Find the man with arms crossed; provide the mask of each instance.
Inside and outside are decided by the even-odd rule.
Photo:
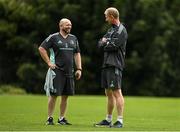
[[[52,125],[54,124],[52,115],[54,110],[57,97],[57,96],[61,96],[60,111],[59,117],[58,120],[58,124],[65,125],[72,125],[65,119],[65,115],[67,104],[67,100],[69,95],[73,95],[74,93],[74,67],[73,65],[75,60],[76,67],[75,76],[77,80],[79,80],[81,76],[82,67],[81,64],[81,59],[80,50],[77,38],[74,35],[70,34],[70,33],[72,26],[70,19],[64,18],[60,20],[59,25],[59,32],[49,35],[42,43],[39,48],[39,51],[42,58],[47,64],[49,66],[50,74],[48,72],[46,78],[50,78],[51,75],[55,75],[55,76],[51,81],[47,82],[47,79],[45,84],[49,82],[48,87],[50,83],[52,80],[52,84],[51,88],[46,88],[46,93],[50,93],[48,95],[48,118],[46,122],[47,125]],[[48,51],[50,51],[50,55],[48,55]]]
[[[97,126],[106,126],[111,127],[122,128],[123,126],[123,118],[124,100],[121,88],[122,74],[125,63],[125,56],[127,37],[128,37],[126,29],[120,22],[119,17],[119,13],[117,9],[113,7],[110,7],[105,10],[104,14],[107,22],[112,25],[112,26],[103,37],[99,42],[99,47],[103,49],[104,55],[104,57],[101,76],[101,86],[105,89],[105,93],[107,97],[107,114],[106,119],[105,119],[94,125]],[[113,125],[112,122],[112,116],[114,105],[116,105],[117,111],[117,120]]]

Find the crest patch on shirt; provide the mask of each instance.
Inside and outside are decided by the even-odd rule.
[[[68,48],[68,44],[66,42],[65,44],[65,48]]]
[[[76,43],[72,40],[70,40],[70,44],[74,45]]]

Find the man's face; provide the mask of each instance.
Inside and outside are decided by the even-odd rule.
[[[105,11],[105,21],[107,21],[110,25],[112,23],[112,19],[111,19],[110,15],[108,15]]]
[[[67,34],[69,34],[71,31],[72,25],[70,21],[65,21],[62,25],[61,27],[62,31],[66,33]]]

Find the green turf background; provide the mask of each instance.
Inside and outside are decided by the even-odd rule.
[[[0,95],[0,131],[119,131],[118,128],[97,128],[93,127],[93,123],[97,122],[105,118],[106,112],[106,100],[105,96],[74,96],[69,98],[68,109],[66,116],[69,121],[74,125],[70,126],[62,126],[58,125],[50,126],[46,126],[45,122],[47,118],[47,96],[21,95]],[[124,123],[124,127],[119,130],[123,131],[180,131],[180,98],[165,98],[143,97],[127,97],[126,95],[125,100]],[[59,113],[59,108],[60,98],[57,99],[54,117],[56,123]],[[117,120],[116,119],[116,110],[114,110],[114,114],[113,121]]]

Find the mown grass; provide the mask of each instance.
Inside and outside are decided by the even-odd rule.
[[[46,126],[45,123],[47,116],[47,96],[23,95],[0,95],[0,131],[120,131],[116,128],[94,128],[93,123],[97,122],[105,118],[106,112],[106,98],[103,96],[74,96],[69,98],[68,109],[66,116],[69,121],[74,125],[70,126],[62,126],[58,125],[50,126]],[[180,98],[164,98],[142,97],[125,97],[124,125],[125,126],[119,130],[123,131],[180,131]],[[60,101],[58,98],[54,115],[55,122],[57,121],[59,110],[59,105]],[[113,121],[117,120],[116,119],[116,109],[114,113]]]

